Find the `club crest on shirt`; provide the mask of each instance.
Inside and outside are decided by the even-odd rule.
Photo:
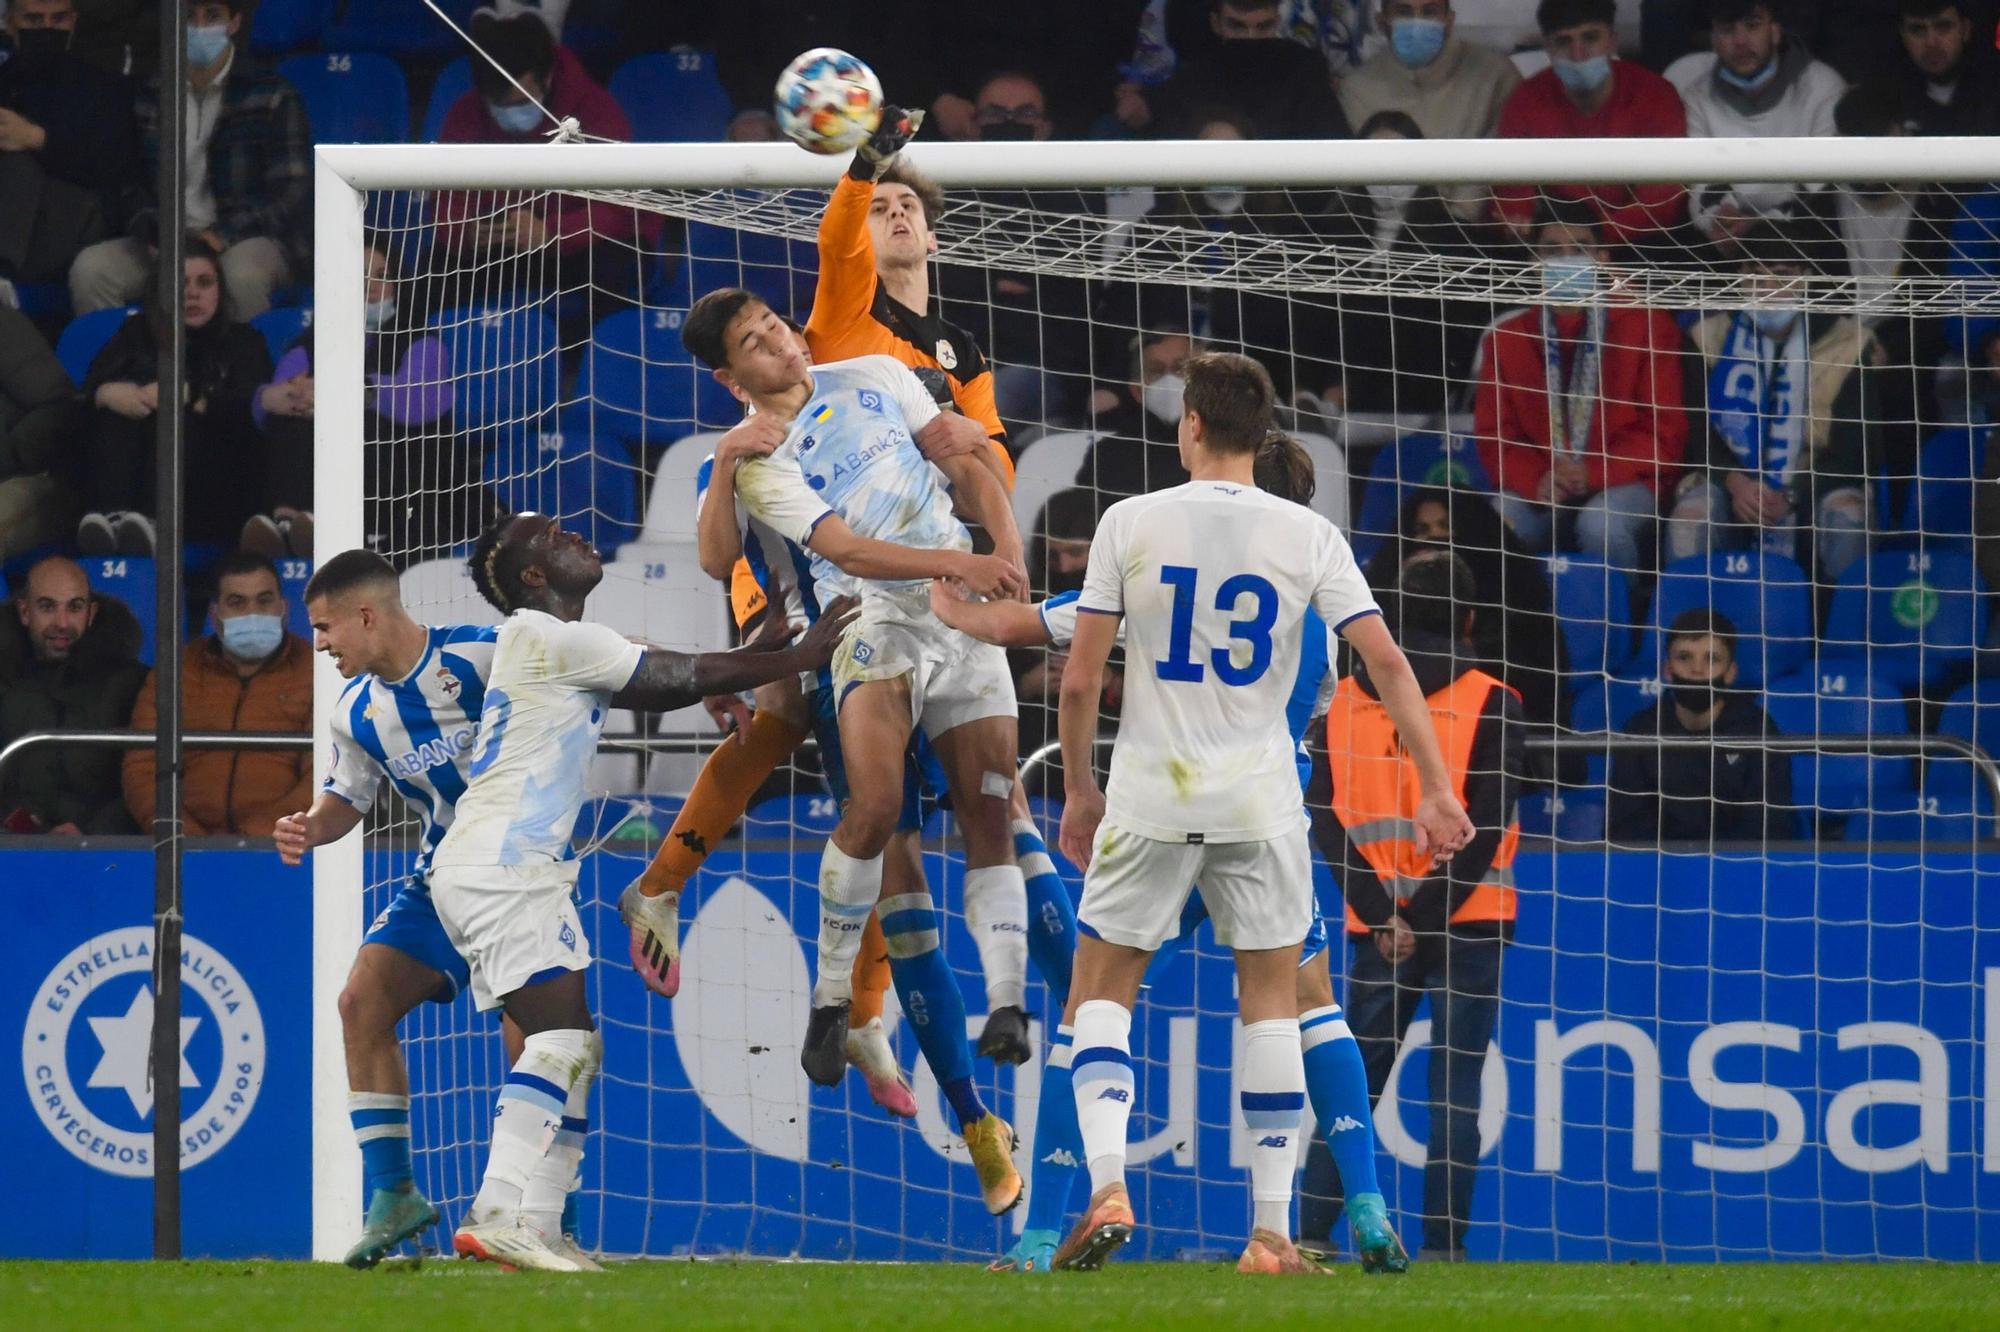
[[[864,640],[857,640],[852,652],[853,658],[857,664],[865,665],[872,659],[873,647]]]
[[[864,389],[858,392],[857,399],[860,407],[864,410],[874,413],[880,413],[882,409],[882,400],[879,392]]]
[[[940,366],[947,370],[955,369],[959,362],[954,349],[948,340],[941,338],[937,342],[934,352],[934,357]]]
[[[448,697],[456,697],[461,687],[461,682],[447,667],[441,666],[436,670],[436,675],[441,691]]]

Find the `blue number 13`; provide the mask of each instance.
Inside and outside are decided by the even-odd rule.
[[[1237,574],[1223,581],[1214,600],[1214,609],[1234,615],[1244,594],[1256,598],[1249,617],[1230,621],[1230,638],[1250,644],[1250,661],[1239,667],[1226,647],[1212,649],[1209,656],[1216,674],[1227,686],[1245,686],[1261,678],[1269,669],[1273,648],[1271,633],[1280,607],[1276,590],[1268,580],[1253,574]],[[1205,679],[1204,665],[1193,658],[1192,637],[1198,570],[1188,566],[1162,566],[1161,582],[1173,591],[1167,657],[1156,662],[1156,674],[1163,680],[1195,683]]]

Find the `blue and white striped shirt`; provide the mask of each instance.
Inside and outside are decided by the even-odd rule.
[[[422,830],[414,874],[424,876],[468,783],[476,735],[499,632],[498,626],[429,627],[427,649],[411,673],[397,682],[366,673],[347,684],[331,718],[333,762],[323,788],[365,814],[371,809],[384,777],[420,819]]]

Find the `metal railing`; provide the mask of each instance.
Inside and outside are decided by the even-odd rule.
[[[42,746],[57,745],[103,748],[138,749],[151,747],[155,741],[155,732],[126,729],[54,728],[23,734],[0,748],[0,781],[4,781],[8,770],[21,754]],[[291,733],[191,731],[182,734],[183,748],[265,750],[311,750],[312,736]]]
[[[1978,745],[1953,735],[1879,736],[1846,733],[1799,736],[1656,737],[1607,732],[1589,732],[1553,736],[1529,735],[1525,743],[1530,752],[1546,753],[1640,751],[1665,749],[1708,750],[1720,745],[1730,749],[1796,753],[1863,754],[1874,757],[1909,755],[1925,757],[1941,756],[1970,761],[1992,800],[1993,836],[2000,839],[2000,764]],[[1051,741],[1034,750],[1022,764],[1021,775],[1024,781],[1060,753],[1060,743]],[[1113,737],[1099,735],[1094,744],[1099,751],[1113,744]]]

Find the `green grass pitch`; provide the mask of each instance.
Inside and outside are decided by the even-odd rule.
[[[1345,1327],[1384,1332],[1455,1332],[1521,1326],[1664,1328],[1958,1329],[2000,1326],[2000,1274],[1976,1266],[1748,1264],[1726,1266],[1416,1265],[1408,1276],[1365,1278],[1350,1264],[1326,1278],[1245,1279],[1226,1266],[1118,1264],[1098,1275],[993,1276],[973,1266],[646,1262],[622,1264],[600,1277],[513,1276],[453,1260],[353,1273],[337,1266],[271,1262],[119,1263],[0,1262],[0,1326],[72,1329],[417,1328],[432,1332],[589,1328],[803,1328],[859,1332],[877,1329],[1117,1328],[1130,1330]]]

